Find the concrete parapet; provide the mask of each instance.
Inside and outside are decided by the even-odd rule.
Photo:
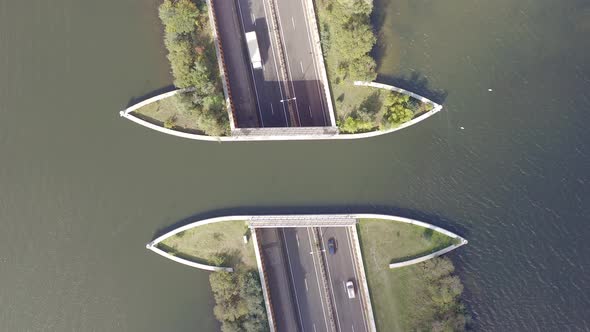
[[[208,271],[219,272],[233,272],[233,268],[229,267],[222,267],[214,266],[203,264],[198,263],[172,255],[162,250],[157,247],[157,244],[151,243],[147,245],[146,244],[146,248],[158,254],[181,264],[200,269]]]
[[[373,82],[362,82],[358,81],[353,84],[360,86],[366,86],[390,90],[409,95],[426,103],[433,105],[433,109],[420,115],[409,121],[404,123],[397,127],[386,130],[381,130],[364,133],[352,134],[339,134],[337,127],[288,127],[266,128],[232,128],[232,136],[211,136],[188,133],[166,128],[149,122],[134,116],[131,112],[152,102],[172,96],[183,90],[177,90],[154,97],[132,106],[125,110],[120,112],[121,116],[143,126],[169,135],[195,140],[223,142],[272,141],[326,140],[349,140],[375,137],[395,132],[416,124],[424,120],[442,110],[442,105],[437,104],[424,97],[415,94],[406,90],[392,86]]]
[[[157,244],[167,238],[189,229],[207,224],[226,221],[244,220],[251,228],[262,227],[289,227],[310,227],[319,226],[323,227],[336,226],[350,226],[355,223],[358,219],[380,219],[406,223],[428,228],[460,241],[460,244],[455,244],[431,254],[403,262],[394,263],[389,265],[390,269],[415,264],[446,253],[468,243],[468,241],[454,233],[436,226],[420,221],[402,217],[379,214],[312,214],[308,215],[304,214],[292,214],[290,215],[243,215],[225,216],[196,221],[173,230],[160,236],[148,244],[147,248],[165,257],[185,265],[211,271],[216,271],[220,270],[229,271],[233,271],[231,268],[210,266],[192,262],[182,258],[171,255],[157,248]]]
[[[351,227],[352,243],[354,247],[354,251],[356,260],[359,267],[359,271],[360,279],[357,284],[362,285],[362,290],[364,294],[364,298],[366,301],[365,305],[365,309],[368,319],[370,330],[370,332],[376,332],[376,325],[370,297],[370,293],[368,287],[368,281],[366,277],[365,269],[362,257],[362,254],[360,246],[360,242],[357,231],[356,227]]]
[[[264,265],[261,256],[259,243],[257,239],[256,230],[252,230],[252,241],[254,246],[259,276],[261,282],[261,286],[265,305],[270,332],[275,332],[276,328],[274,316],[274,312],[272,309],[272,305],[269,293],[270,291],[266,282],[266,277]]]
[[[217,59],[220,72],[220,77],[225,98],[229,120],[231,130],[235,128],[235,110],[229,85],[229,78],[228,76],[224,58],[224,52],[218,30],[217,20],[213,3],[211,0],[206,0],[210,24],[212,31]]]
[[[189,88],[185,89],[179,89],[164,93],[161,94],[142,101],[131,106],[121,111],[120,112],[121,117],[127,117],[128,114],[142,107],[152,103],[175,95],[182,92],[189,92],[195,90],[192,88]]]
[[[324,60],[323,51],[321,46],[320,35],[315,11],[314,0],[304,0],[303,3],[306,10],[307,18],[309,23],[311,39],[315,47],[313,54],[316,58],[316,63],[318,64],[320,75],[326,96],[326,102],[328,107],[331,126],[336,127],[335,111],[334,112],[329,83],[327,77],[327,73]]]
[[[401,217],[377,214],[356,214],[355,216],[359,219],[381,219],[407,223],[431,229],[447,236],[460,241],[459,244],[454,244],[436,252],[420,257],[406,261],[389,264],[389,268],[396,268],[416,264],[441,255],[451,251],[468,243],[468,241],[460,236],[454,233],[431,224],[407,218]]]
[[[182,264],[193,267],[209,271],[218,271],[233,272],[233,268],[229,267],[221,267],[202,264],[198,263],[172,255],[158,248],[157,245],[161,242],[168,238],[186,230],[205,225],[218,222],[240,220],[232,217],[220,217],[218,218],[213,218],[194,222],[178,228],[158,237],[146,245],[146,248],[154,252],[167,258]]]
[[[300,136],[324,136],[322,135],[330,136],[337,135],[338,131],[336,127],[267,127],[263,128],[239,128],[232,130],[231,135],[236,138],[249,136],[254,137],[289,136],[293,137]]]
[[[463,245],[468,243],[468,241],[462,238],[460,243],[452,245],[430,254],[417,258],[401,262],[389,264],[390,269],[403,267],[423,262],[432,258],[437,257],[453,250]]]

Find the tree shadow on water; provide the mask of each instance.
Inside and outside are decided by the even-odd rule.
[[[395,86],[412,92],[427,98],[437,103],[443,105],[448,95],[448,91],[441,89],[433,89],[429,87],[428,80],[426,77],[417,72],[413,72],[408,76],[385,75],[379,74],[377,78],[377,82]]]

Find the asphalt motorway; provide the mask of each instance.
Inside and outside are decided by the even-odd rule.
[[[263,249],[262,253],[269,284],[274,313],[277,318],[278,331],[332,331],[329,315],[329,301],[335,304],[334,316],[338,331],[351,331],[356,332],[367,331],[367,321],[361,303],[355,264],[350,244],[351,238],[348,227],[320,228],[323,250],[316,245],[313,228],[281,228],[259,229],[258,234]],[[356,297],[349,300],[344,284],[349,280],[354,280]],[[337,250],[333,255],[326,252],[328,239],[332,237],[337,241]],[[329,287],[326,291],[321,274],[322,255],[326,262],[325,270],[328,278]]]
[[[294,107],[301,126],[329,126],[330,123],[325,91],[326,87],[322,84],[319,67],[316,61],[316,46],[312,43],[311,32],[303,0],[275,0],[277,4],[281,37],[283,41],[288,73],[290,77],[290,84],[296,98]]]
[[[333,237],[336,242],[336,250],[334,254],[324,252],[328,277],[330,283],[332,300],[335,305],[335,316],[338,323],[338,330],[342,332],[368,332],[368,320],[362,306],[361,299],[362,293],[359,288],[359,278],[351,244],[352,238],[350,227],[326,227],[320,229],[320,237],[324,248],[327,250],[328,246],[328,240]],[[348,299],[345,283],[351,279],[354,284],[356,297],[352,299]]]
[[[254,90],[257,102],[257,107],[259,112],[261,127],[286,127],[290,126],[287,104],[281,101],[287,98],[280,74],[279,64],[279,56],[277,46],[273,41],[271,33],[270,8],[267,0],[235,0],[237,4],[241,23],[244,34],[251,31],[256,31],[256,34],[263,65],[261,69],[254,69],[249,61],[249,67],[254,83]],[[248,54],[246,43],[244,41],[245,53]]]
[[[320,79],[319,66],[313,53],[314,48],[311,39],[311,33],[304,7],[303,0],[276,0],[279,24],[279,32],[283,45],[278,44],[271,27],[271,0],[235,0],[238,6],[243,32],[256,31],[263,67],[259,69],[250,68],[254,83],[257,105],[262,127],[279,127],[294,126],[290,120],[287,102],[290,104],[300,126],[328,126],[330,123],[324,87]],[[281,49],[284,53],[289,80],[285,85],[280,65],[280,55]],[[288,96],[296,99],[287,101]]]

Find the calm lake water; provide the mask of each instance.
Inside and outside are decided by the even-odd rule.
[[[56,0],[52,1],[0,1],[0,331],[216,331],[207,274],[185,267],[148,252],[144,246],[156,233],[193,215],[198,218],[228,213],[287,212],[378,212],[413,217],[453,230],[471,242],[451,255],[466,286],[466,301],[477,329],[503,331],[546,330],[589,330],[590,248],[590,131],[586,128],[590,118],[590,2],[581,0],[451,1],[378,0],[375,21],[380,30],[380,80],[418,91],[445,105],[444,111],[416,126],[393,135],[361,141],[220,144],[195,142],[155,133],[118,117],[118,111],[132,99],[171,84],[156,12],[157,0],[99,1]]]

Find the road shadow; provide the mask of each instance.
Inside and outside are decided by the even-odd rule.
[[[382,83],[395,86],[412,92],[427,98],[437,103],[443,105],[448,95],[448,91],[441,89],[434,89],[429,87],[428,79],[423,75],[417,72],[413,72],[409,75],[402,76],[394,75],[387,75],[379,74],[376,81]]]
[[[133,105],[153,97],[167,92],[173,91],[177,89],[174,85],[169,85],[152,91],[146,94],[139,96],[132,96],[129,100],[125,108],[127,108]]]

